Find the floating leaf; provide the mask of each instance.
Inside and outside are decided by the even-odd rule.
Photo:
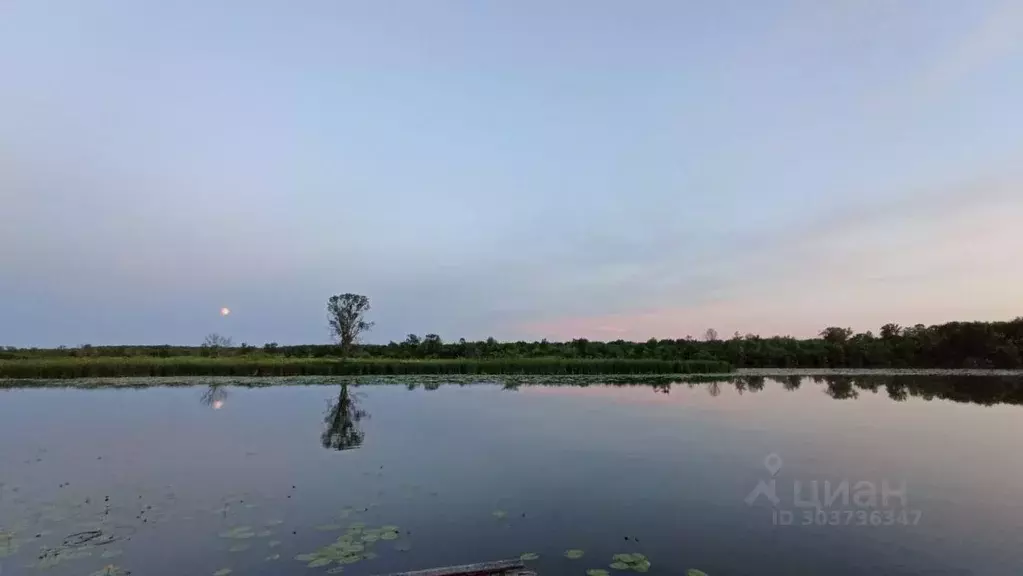
[[[590,569],[586,571],[587,576],[609,576],[609,571],[602,569]]]
[[[362,556],[355,554],[357,555],[350,555],[342,556],[338,561],[342,564],[352,564],[360,561],[363,559]]]
[[[266,526],[276,526],[280,525],[284,523],[283,520],[278,519],[274,519],[266,522]]]
[[[308,563],[307,567],[313,568],[322,567],[328,565],[334,561],[329,558],[318,558]]]
[[[375,542],[380,539],[380,535],[369,533],[371,534],[366,534],[361,537],[362,541],[370,543]]]
[[[637,572],[644,573],[648,571],[650,567],[650,563],[644,563],[642,564],[637,564],[632,566],[632,569]]]
[[[395,540],[399,538],[399,534],[396,532],[383,532],[385,533],[381,534],[380,539],[385,540]]]
[[[273,548],[280,546],[282,542],[278,540],[272,540],[267,543],[268,547]]]
[[[617,570],[626,570],[630,569],[630,565],[624,562],[617,561],[610,564],[610,568]]]
[[[273,554],[271,555],[266,557],[265,561],[272,561],[280,559],[280,554]]]
[[[613,556],[613,561],[620,562],[628,564],[634,562],[634,558],[632,554],[624,553],[626,554],[617,554]]]
[[[223,538],[240,539],[245,539],[254,537],[255,535],[250,526],[240,526],[221,533],[218,535]]]
[[[315,554],[301,554],[294,556],[295,560],[302,562],[308,562],[314,560],[318,556]]]
[[[688,569],[687,572],[687,576],[708,576],[706,573],[700,570],[696,569]]]
[[[345,554],[351,554],[363,552],[365,550],[365,546],[361,544],[357,543],[343,543],[340,547],[341,551]]]
[[[232,569],[228,568],[225,568],[218,570],[211,575],[213,576],[227,576],[232,573]]]
[[[363,554],[362,553],[362,558],[366,560],[372,560],[378,557],[377,553],[371,551]]]
[[[59,553],[60,557],[64,560],[72,560],[91,557],[93,555],[92,551],[86,550],[72,550],[68,551],[62,551]]]
[[[580,549],[570,549],[565,551],[564,556],[569,559],[578,559],[584,557],[584,551]]]
[[[90,576],[122,576],[126,573],[123,569],[116,565],[110,564],[92,573]]]
[[[400,530],[399,526],[395,525],[383,525],[385,526],[381,526],[380,530],[386,532],[397,532]]]
[[[536,560],[540,557],[539,556],[538,554],[529,552],[530,553],[524,553],[520,556],[520,560],[525,561],[531,561]]]
[[[492,512],[493,516],[498,519],[502,519],[506,517],[507,515],[506,511],[500,510],[496,510]]]
[[[326,524],[315,527],[316,530],[321,531],[334,531],[342,529],[342,526],[335,524]]]

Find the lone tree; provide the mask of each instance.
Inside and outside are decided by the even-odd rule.
[[[339,294],[329,298],[327,308],[329,324],[333,335],[340,343],[342,350],[345,354],[349,353],[353,345],[358,343],[360,335],[372,328],[373,323],[365,321],[365,314],[371,309],[369,299],[365,296],[351,293]]]
[[[232,347],[233,343],[231,338],[215,333],[210,333],[204,340],[202,347],[206,351],[209,356],[217,356],[221,349]]]

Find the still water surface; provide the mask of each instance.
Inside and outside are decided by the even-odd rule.
[[[650,560],[649,574],[677,575],[695,567],[713,576],[749,574],[1017,574],[1023,565],[1023,409],[1023,381],[1010,378],[832,378],[826,381],[792,377],[660,386],[443,385],[436,389],[398,385],[361,386],[161,387],[142,389],[12,389],[0,391],[0,567],[2,574],[127,574],[164,576],[230,574],[239,576],[338,573],[357,576],[538,554],[530,564],[543,575],[576,574],[609,566],[615,554],[640,552]],[[581,559],[564,558],[567,549],[583,550]],[[815,485],[823,510],[812,509]]]

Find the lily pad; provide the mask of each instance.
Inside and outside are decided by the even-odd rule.
[[[366,534],[361,537],[362,541],[370,543],[375,542],[380,539],[380,536],[376,534],[370,533],[371,534]]]
[[[280,559],[280,554],[273,554],[267,557],[266,556],[265,561],[272,561]]]
[[[223,538],[238,539],[245,539],[254,537],[255,534],[250,526],[240,526],[221,533],[218,535]]]
[[[353,564],[362,560],[362,556],[355,554],[357,555],[350,555],[342,556],[338,561],[339,563],[344,564]]]
[[[214,576],[227,576],[231,574],[232,573],[232,569],[228,568],[224,568],[219,570],[218,570],[211,575]]]
[[[283,520],[278,519],[274,519],[266,522],[266,526],[277,526],[283,524]]]
[[[617,561],[610,564],[610,568],[617,570],[626,570],[630,569],[630,565],[624,562]]]
[[[602,569],[590,569],[586,571],[587,576],[609,576],[610,573],[606,570]]]
[[[342,529],[342,526],[337,524],[327,524],[323,525],[317,526],[314,528],[319,531],[334,531]]]
[[[578,559],[584,557],[584,551],[580,549],[570,549],[565,551],[564,556],[569,559]]]
[[[400,529],[400,527],[396,525],[385,525],[380,527],[380,530],[386,532],[398,532]]]
[[[90,576],[122,576],[126,574],[124,570],[118,566],[110,564],[90,574]]]
[[[371,551],[363,553],[361,557],[365,560],[372,560],[377,558],[378,557],[377,553]]]
[[[527,552],[529,553],[524,553],[520,556],[520,560],[525,561],[531,561],[536,560],[540,557],[537,553]]]
[[[8,532],[0,531],[0,558],[11,556],[18,552],[21,542],[14,535],[12,532]]]
[[[399,538],[399,534],[396,532],[385,532],[380,535],[380,539],[385,540],[395,540]]]
[[[320,557],[308,563],[307,566],[311,568],[314,568],[326,566],[332,563],[333,559]]]
[[[688,569],[687,572],[687,576],[708,576],[706,573],[700,570],[696,569]]]
[[[282,543],[282,541],[276,540],[272,540],[267,542],[268,547],[273,548],[280,546]]]
[[[632,554],[624,553],[626,554],[617,554],[613,556],[613,560],[617,562],[627,563],[626,564],[634,562],[634,558]]]
[[[317,558],[317,554],[301,554],[294,556],[295,560],[302,562],[308,562],[313,560]]]
[[[496,510],[492,512],[493,516],[498,519],[502,519],[506,517],[508,513],[502,510]]]

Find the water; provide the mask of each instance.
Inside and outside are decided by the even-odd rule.
[[[343,573],[355,576],[539,554],[532,565],[544,576],[607,568],[614,554],[640,552],[651,560],[650,574],[677,575],[696,567],[713,576],[748,574],[1015,574],[1023,563],[1023,458],[1017,444],[1023,430],[1023,379],[975,377],[833,377],[824,382],[795,376],[776,380],[750,377],[733,382],[634,386],[445,385],[433,390],[393,385],[347,387],[336,385],[258,387],[162,387],[143,389],[16,389],[0,391],[0,561],[3,575],[43,573],[34,563],[55,564],[45,573],[89,575],[108,565],[107,574],[202,576],[227,568],[235,575],[322,574],[337,564],[312,569],[293,558],[334,542],[354,522],[398,526],[400,538],[366,544],[377,557],[345,565]],[[837,495],[818,515],[808,506],[815,480],[820,500]],[[749,505],[746,500],[762,481],[767,489],[772,479],[777,508],[764,493]],[[886,491],[887,502],[870,502],[870,487]],[[583,549],[582,559],[565,559],[566,549]],[[246,538],[219,537],[233,529]]]

